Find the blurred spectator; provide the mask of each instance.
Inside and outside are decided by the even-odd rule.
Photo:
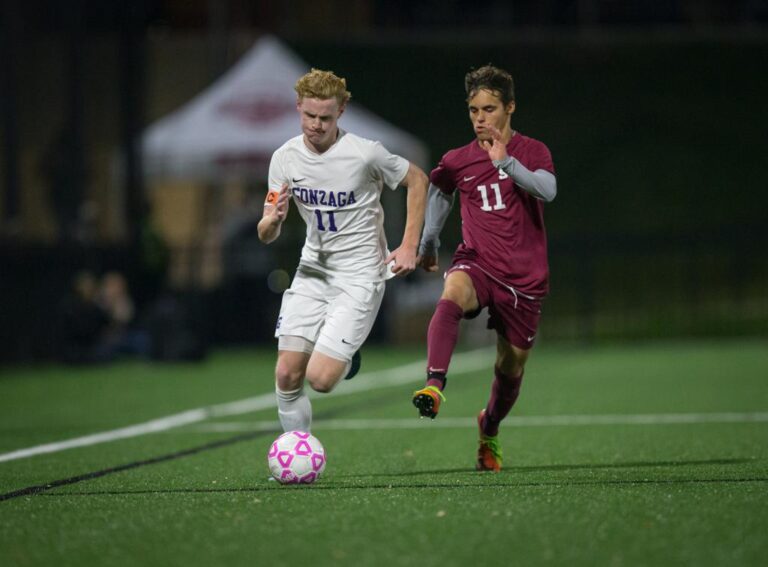
[[[99,305],[109,317],[109,323],[106,330],[102,347],[104,358],[109,359],[121,354],[137,355],[145,357],[149,355],[151,344],[149,333],[136,324],[134,301],[130,294],[128,284],[124,275],[118,272],[112,271],[105,274],[102,279],[98,297]]]
[[[104,353],[105,339],[110,322],[109,315],[97,302],[98,282],[94,274],[87,271],[77,272],[73,279],[70,291],[60,303],[58,311],[58,325],[60,356],[63,361],[74,364],[104,361]]]
[[[124,276],[118,272],[108,272],[103,276],[99,292],[99,302],[103,309],[109,314],[111,322],[111,327],[114,329],[126,328],[133,320],[135,311],[133,301],[129,295],[127,282]]]
[[[60,358],[66,363],[81,364],[108,362],[121,355],[132,355],[149,358],[151,346],[150,334],[136,324],[134,301],[130,295],[126,278],[120,272],[107,272],[100,281],[91,271],[81,271],[74,276],[70,292],[61,301],[58,311],[58,331]]]

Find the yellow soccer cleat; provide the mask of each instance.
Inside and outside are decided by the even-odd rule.
[[[477,458],[476,470],[483,471],[500,472],[502,465],[502,453],[497,436],[488,436],[483,433],[482,426],[482,422],[485,412],[484,408],[478,416],[479,438],[479,444]]]
[[[420,390],[414,392],[412,401],[414,406],[418,409],[421,417],[428,417],[433,419],[437,416],[441,402],[445,402],[445,398],[441,391],[436,386],[428,386]]]

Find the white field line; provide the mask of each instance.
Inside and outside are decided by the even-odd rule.
[[[275,394],[272,392],[262,395],[226,403],[198,408],[125,427],[61,441],[26,448],[0,454],[0,463],[50,453],[145,435],[205,421],[207,419],[245,414],[271,408],[276,406]],[[336,396],[423,381],[426,367],[426,359],[416,362],[376,372],[361,373],[352,382],[342,382],[332,395]],[[493,360],[494,350],[485,348],[456,355],[451,362],[451,374],[455,375],[489,368]],[[310,391],[310,396],[315,397],[315,392]]]
[[[625,425],[649,425],[768,422],[768,412],[753,412],[751,413],[704,413],[670,414],[604,415],[512,416],[505,419],[504,427],[584,426]],[[477,428],[476,417],[458,418],[441,418],[434,420],[422,420],[414,418],[400,419],[338,419],[313,421],[312,430],[369,430],[439,428]],[[278,421],[220,422],[197,425],[189,430],[202,433],[217,432],[269,431],[281,429]]]

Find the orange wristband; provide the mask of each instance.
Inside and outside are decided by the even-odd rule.
[[[265,201],[265,204],[273,205],[277,202],[279,195],[279,191],[273,190],[269,190]]]

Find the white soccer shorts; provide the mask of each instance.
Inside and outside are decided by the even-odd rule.
[[[346,282],[335,279],[319,272],[300,267],[297,271],[290,288],[284,292],[274,337],[287,336],[300,336],[313,343],[318,350],[327,354],[338,353],[348,359],[361,347],[371,330],[379,310],[385,290],[385,282]]]

